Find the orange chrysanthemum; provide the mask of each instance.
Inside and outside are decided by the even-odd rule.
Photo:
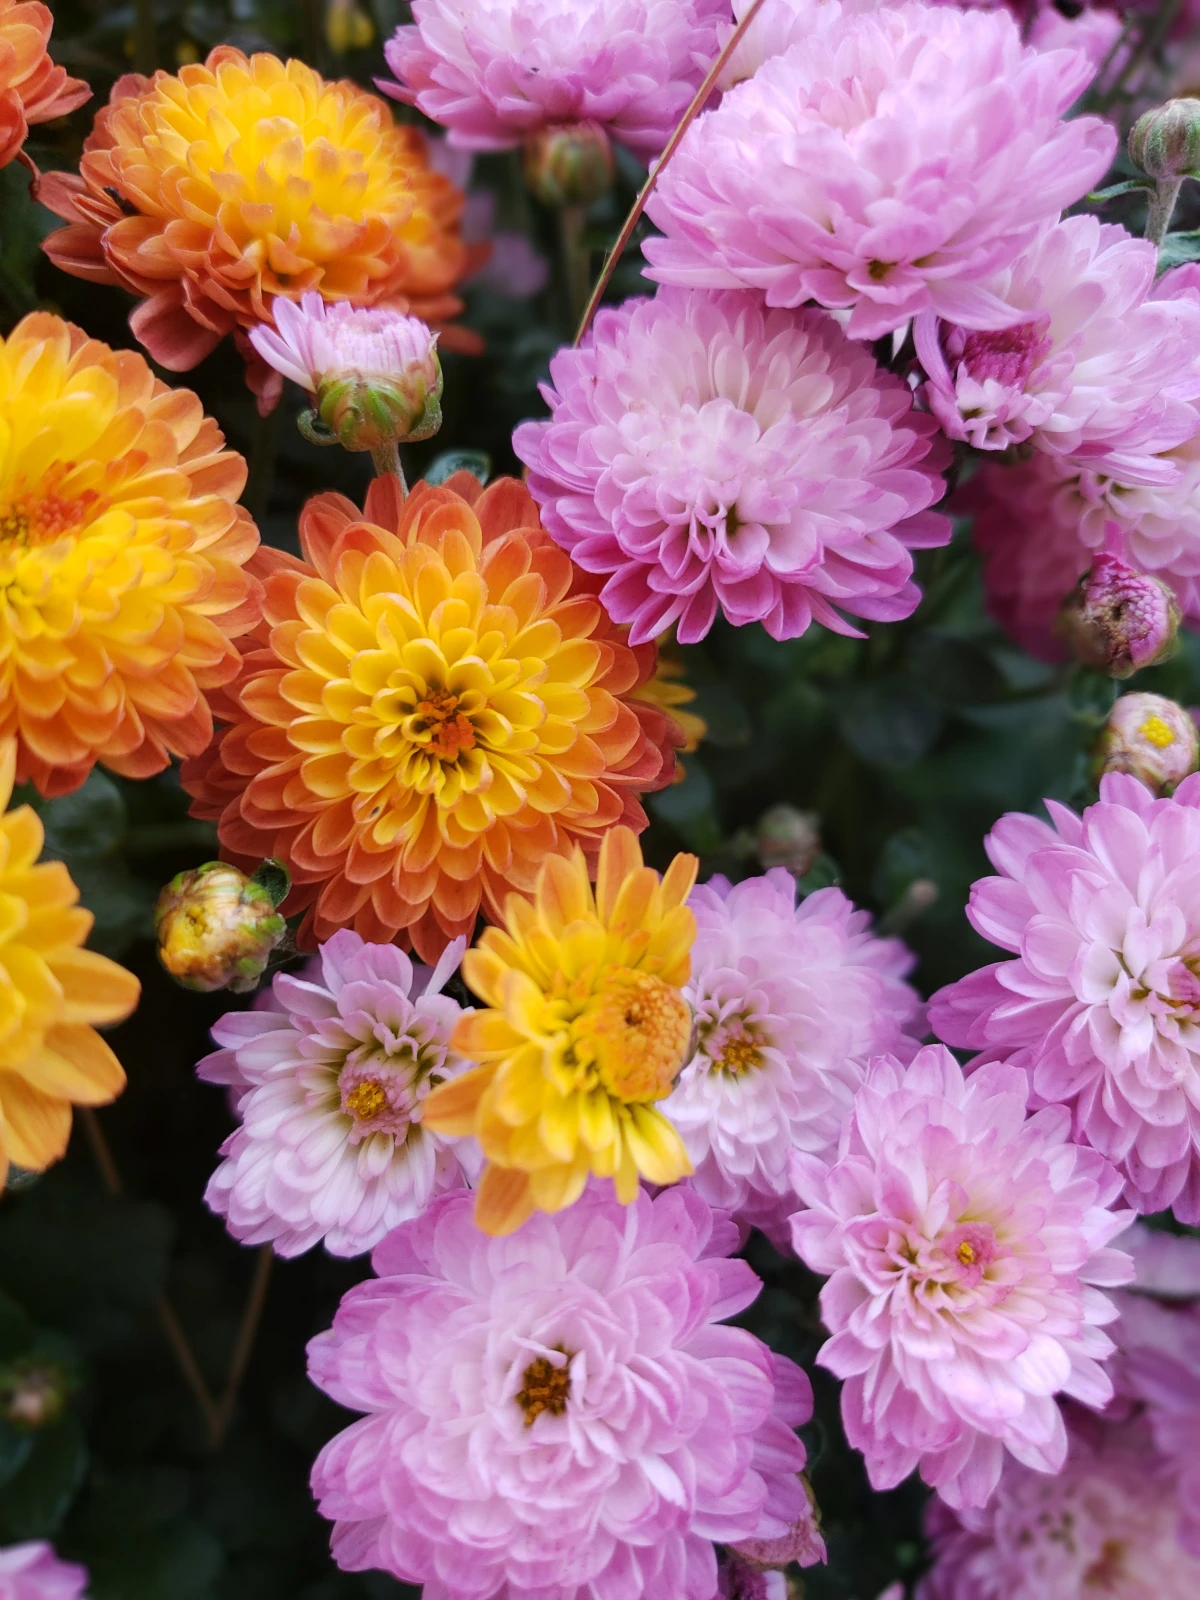
[[[265,549],[258,559],[267,576],[262,644],[226,696],[231,721],[211,751],[182,770],[196,816],[219,819],[222,851],[241,865],[273,855],[287,864],[295,885],[284,911],[309,907],[301,938],[323,940],[345,926],[376,942],[400,938],[432,961],[452,938],[472,931],[480,906],[496,920],[509,890],[533,891],[540,862],[580,845],[593,863],[604,834],[621,822],[640,830],[647,820],[636,795],[670,782],[682,732],[664,712],[633,697],[654,672],[654,647],[632,649],[592,592],[593,584],[543,532],[529,491],[513,480],[499,480],[485,491],[465,472],[437,489],[422,484],[403,502],[395,478],[379,478],[368,495],[365,515],[337,494],[317,496],[301,516],[301,541],[309,565]]]
[[[421,133],[395,123],[385,102],[348,82],[327,82],[304,63],[220,46],[200,65],[119,80],[87,141],[79,175],[49,174],[42,180],[39,199],[69,224],[44,241],[48,255],[64,270],[92,281],[119,284],[145,298],[130,322],[149,354],[171,371],[189,370],[227,334],[272,320],[272,301],[316,289],[329,301],[393,305],[437,324],[462,310],[451,291],[471,263],[457,227],[464,198],[448,179],[430,170]]]
[[[25,318],[0,345],[0,723],[0,737],[16,736],[18,777],[50,796],[77,788],[98,760],[124,776],[145,777],[163,769],[172,755],[195,755],[210,742],[212,722],[204,691],[230,681],[241,659],[231,640],[254,626],[260,613],[261,588],[242,568],[259,541],[255,525],[236,503],[247,476],[242,457],[223,449],[223,436],[191,392],[166,388],[137,353],[112,350],[56,316],[38,312]]]
[[[30,126],[71,112],[91,96],[88,84],[68,76],[64,69],[53,62],[47,52],[53,21],[49,8],[40,3],[20,3],[16,0],[0,0],[0,168],[20,155]]]
[[[0,878],[0,1188],[9,1163],[40,1172],[64,1154],[71,1128],[71,1104],[103,1105],[119,1094],[126,1080],[121,1065],[92,1025],[120,1022],[134,1010],[141,992],[137,978],[114,962],[82,947],[93,925],[92,914],[78,906],[79,893],[63,862],[38,863],[45,837],[40,819],[28,805],[8,812],[16,764],[15,742],[0,741]]]

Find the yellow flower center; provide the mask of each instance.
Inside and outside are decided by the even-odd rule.
[[[17,550],[51,544],[65,536],[79,533],[105,509],[105,501],[96,491],[86,490],[76,495],[65,495],[57,491],[65,477],[77,469],[74,462],[53,463],[35,488],[27,487],[19,480],[12,483],[0,497],[0,549]]]
[[[679,991],[654,975],[625,968],[607,970],[601,984],[571,1025],[571,1054],[589,1078],[593,1075],[608,1092],[625,1103],[643,1103],[664,1098],[670,1091],[686,1057],[692,1026],[690,1010]]]
[[[757,1043],[745,1033],[727,1041],[720,1054],[717,1064],[719,1069],[736,1076],[740,1076],[762,1065],[762,1053]]]
[[[344,1103],[346,1109],[357,1119],[367,1121],[373,1119],[388,1107],[388,1099],[383,1086],[377,1080],[367,1079],[358,1084],[346,1095]]]
[[[1151,744],[1160,749],[1170,746],[1175,740],[1175,734],[1164,719],[1156,715],[1150,715],[1138,728],[1139,735]]]
[[[556,1365],[545,1357],[536,1358],[525,1370],[522,1376],[522,1388],[514,1398],[524,1413],[526,1428],[530,1427],[543,1412],[559,1417],[565,1413],[570,1391],[570,1364],[573,1357],[560,1347],[556,1347],[566,1358],[562,1365]]]
[[[468,717],[459,708],[459,696],[435,689],[416,705],[415,711],[401,723],[403,731],[414,744],[424,746],[441,761],[457,761],[460,751],[473,749],[476,743],[474,727]]]
[[[965,1266],[973,1265],[976,1260],[976,1252],[974,1248],[969,1242],[964,1240],[958,1246],[956,1252],[957,1257],[961,1264]]]

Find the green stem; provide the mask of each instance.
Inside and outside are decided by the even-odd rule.
[[[148,76],[153,74],[158,64],[155,0],[136,0],[135,13],[135,33],[134,48],[135,64],[138,72]]]
[[[399,448],[397,442],[393,440],[372,450],[372,456],[377,476],[390,474],[398,478],[403,496],[407,494],[407,486],[399,454]]]
[[[258,417],[251,451],[247,485],[242,498],[247,510],[256,522],[261,524],[268,508],[273,481],[279,440],[279,433],[284,407],[281,399],[269,414]]]
[[[1157,247],[1161,246],[1169,228],[1183,180],[1183,178],[1171,180],[1159,180],[1149,198],[1144,236]]]
[[[563,265],[567,296],[568,329],[574,330],[588,302],[591,285],[591,252],[584,242],[586,208],[581,205],[563,205],[558,212],[560,247]]]

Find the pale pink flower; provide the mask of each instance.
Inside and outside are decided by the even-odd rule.
[[[819,310],[767,310],[757,294],[664,290],[656,297],[601,311],[581,348],[561,350],[551,363],[550,420],[522,423],[513,439],[547,529],[584,570],[608,576],[600,597],[615,620],[630,624],[633,644],[649,641],[674,624],[684,644],[705,637],[720,610],[736,625],[760,621],[777,640],[797,637],[815,620],[838,632],[854,633],[841,612],[884,621],[909,616],[920,598],[912,576],[912,549],[947,543],[951,524],[928,509],[944,493],[939,471],[948,457],[931,418],[913,411],[911,392]]]
[[[737,1245],[737,1229],[687,1187],[640,1195],[626,1208],[594,1185],[573,1207],[537,1216],[512,1236],[492,1239],[475,1228],[471,1195],[445,1195],[420,1218],[393,1231],[372,1258],[378,1277],[348,1291],[331,1329],[309,1345],[310,1376],[340,1404],[367,1414],[325,1446],[313,1469],[321,1513],[334,1520],[333,1557],[344,1570],[379,1568],[423,1587],[424,1600],[713,1600],[719,1577],[713,1544],[782,1536],[807,1512],[803,1447],[791,1429],[811,1415],[811,1389],[803,1372],[746,1331],[719,1324],[754,1301],[761,1284],[746,1262],[724,1259]]]
[[[1003,816],[984,843],[999,875],[978,880],[971,892],[968,917],[979,934],[1013,955],[940,990],[931,1001],[929,1020],[946,1043],[1007,1056],[1028,1071],[1039,1102],[1070,1106],[1075,1132],[1122,1169],[1128,1201],[1144,1213],[1173,1207],[1181,1221],[1200,1220],[1200,837],[1200,776],[1186,777],[1169,799],[1155,799],[1141,783],[1124,773],[1102,778],[1099,801],[1080,815],[1048,800],[1049,824],[1022,813]]]
[[[788,1162],[793,1148],[832,1158],[870,1057],[887,1052],[909,1060],[918,1047],[924,1016],[917,995],[904,980],[915,960],[900,941],[873,936],[869,918],[835,888],[816,891],[796,906],[796,883],[787,869],[778,868],[733,887],[721,876],[694,890],[689,902],[699,924],[686,995],[696,1018],[695,1051],[661,1109],[680,1131],[695,1170],[693,1182],[709,1202],[786,1241],[785,1218],[795,1207]]]
[[[347,302],[326,303],[320,294],[310,290],[296,303],[280,296],[273,308],[276,327],[263,324],[251,329],[248,336],[259,356],[278,372],[315,395],[326,382],[352,376],[367,379],[395,380],[418,373],[429,388],[441,380],[435,352],[438,338],[421,319],[382,306],[359,307]]]
[[[1069,1460],[1058,1476],[1046,1477],[1014,1462],[1007,1463],[995,1499],[987,1508],[952,1512],[934,1500],[927,1515],[935,1565],[917,1587],[916,1600],[1191,1600],[1200,1590],[1200,1563],[1187,1553],[1179,1541],[1181,1502],[1143,1421],[1110,1426],[1081,1417],[1071,1431]]]
[[[1133,1273],[1130,1258],[1108,1246],[1131,1216],[1109,1209],[1121,1190],[1120,1178],[1095,1152],[1070,1143],[1070,1117],[1058,1106],[1027,1115],[1025,1074],[1000,1062],[981,1067],[968,1079],[944,1046],[922,1049],[907,1069],[885,1056],[872,1064],[843,1132],[838,1160],[831,1164],[801,1153],[792,1157],[795,1186],[806,1207],[791,1220],[796,1251],[812,1270],[831,1275],[820,1296],[822,1318],[832,1334],[816,1359],[844,1381],[841,1412],[849,1443],[863,1452],[873,1488],[891,1489],[915,1470],[953,1506],[984,1505],[995,1489],[1006,1451],[1039,1472],[1058,1472],[1066,1454],[1066,1434],[1055,1395],[1064,1394],[1099,1407],[1112,1397],[1111,1379],[1100,1364],[1114,1347],[1101,1328],[1118,1313],[1096,1286],[1121,1284]]]
[[[1096,72],[1110,56],[1122,30],[1121,17],[1117,10],[1098,5],[1085,5],[1075,15],[1069,16],[1050,0],[1044,0],[1036,8],[1025,34],[1026,43],[1038,51],[1069,49],[1082,52]],[[1111,60],[1110,69],[1114,74],[1119,71],[1125,60],[1125,51],[1119,51]]]
[[[87,1572],[80,1566],[59,1560],[51,1546],[42,1540],[10,1546],[0,1550],[0,1600],[82,1600],[88,1583]]]
[[[725,95],[720,105],[697,119],[652,195],[647,212],[667,236],[645,242],[650,275],[665,283],[715,288],[742,285],[764,291],[770,305],[797,306],[811,298],[828,307],[853,308],[848,331],[856,337],[879,338],[924,309],[967,327],[998,328],[1018,319],[986,283],[1104,174],[1115,150],[1116,130],[1095,116],[1062,120],[1094,70],[1083,52],[1029,50],[1008,13],[910,4],[846,11],[832,0],[815,10],[801,40]]]
[[[321,946],[316,962],[300,976],[281,974],[272,981],[275,1008],[228,1013],[211,1030],[221,1049],[200,1061],[196,1071],[204,1080],[233,1086],[241,1125],[221,1146],[222,1162],[208,1184],[205,1199],[238,1239],[250,1245],[271,1242],[283,1257],[301,1253],[321,1241],[335,1255],[357,1255],[369,1250],[393,1227],[423,1211],[438,1193],[464,1184],[480,1165],[475,1146],[428,1133],[421,1125],[421,1104],[432,1087],[471,1066],[448,1047],[461,1007],[441,990],[460,962],[464,940],[452,942],[435,971],[417,967],[395,946],[370,944],[346,929]]]
[[[398,83],[379,82],[385,93],[414,105],[448,130],[452,144],[483,151],[511,148],[542,127],[592,121],[645,160],[659,154],[717,52],[716,23],[728,15],[728,0],[471,0],[413,0],[413,24],[399,27],[384,52]]]
[[[1094,474],[1118,475],[1124,483],[1162,479],[1161,455],[1191,437],[1197,426],[1196,401],[1200,394],[1200,307],[1183,300],[1146,299],[1154,284],[1158,253],[1153,245],[1089,216],[1078,216],[1049,228],[1012,264],[988,282],[988,287],[1019,319],[1003,329],[984,331],[940,321],[931,311],[920,314],[913,325],[917,351],[928,378],[922,394],[949,436],[984,450],[1001,450],[1025,441],[1053,455],[1072,456]]]

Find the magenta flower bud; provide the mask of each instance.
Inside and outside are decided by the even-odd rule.
[[[1159,794],[1169,793],[1196,769],[1200,753],[1200,739],[1197,726],[1189,712],[1172,700],[1154,694],[1135,692],[1122,695],[1114,706],[1098,742],[1094,763],[1094,775],[1097,780],[1106,773],[1129,773]]]
[[[1140,170],[1158,181],[1172,182],[1200,174],[1200,100],[1191,97],[1174,99],[1159,107],[1146,112],[1137,120],[1129,137],[1128,146],[1131,159]]]
[[[1083,664],[1119,679],[1165,659],[1174,649],[1181,615],[1174,594],[1162,580],[1134,569],[1119,556],[1102,551],[1064,603],[1057,622],[1057,630]]]
[[[612,184],[615,170],[611,145],[605,129],[596,122],[585,121],[574,124],[541,127],[530,134],[525,143],[523,165],[526,182],[538,200],[549,207],[588,206],[608,191]]]

